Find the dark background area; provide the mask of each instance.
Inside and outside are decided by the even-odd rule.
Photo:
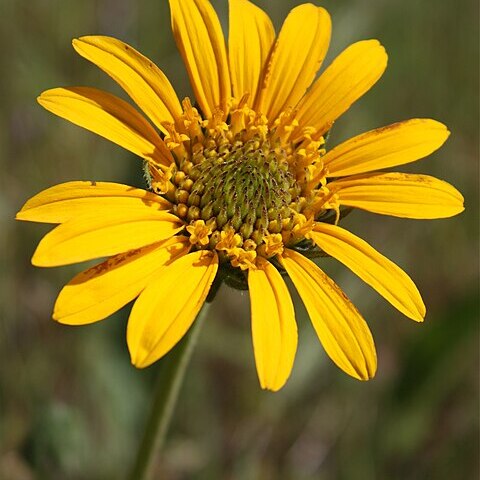
[[[389,67],[380,82],[334,125],[330,146],[366,130],[409,118],[428,117],[443,121],[453,133],[444,147],[434,155],[400,170],[434,175],[453,183],[466,197],[466,212],[454,218],[434,221],[402,220],[356,211],[343,223],[405,269],[417,283],[427,306],[426,323],[419,325],[403,317],[351,273],[329,258],[320,263],[349,295],[368,321],[377,343],[379,367],[375,380],[359,383],[339,371],[325,356],[302,306],[295,295],[300,338],[295,367],[286,388],[275,394],[261,391],[256,377],[251,343],[248,295],[222,287],[202,332],[182,393],[164,452],[158,460],[159,479],[301,480],[478,479],[478,132],[479,128],[478,103],[478,2],[474,0],[326,0],[320,4],[332,13],[333,37],[327,62],[353,41],[377,37],[389,52]],[[154,60],[167,74],[181,97],[191,94],[188,79],[173,42],[167,0],[0,0],[1,92],[0,129],[1,161],[0,216],[0,479],[104,480],[121,478],[132,462],[145,421],[158,364],[140,372],[130,365],[124,334],[130,306],[103,322],[80,328],[59,325],[50,320],[56,293],[82,266],[40,270],[30,265],[30,257],[48,226],[13,222],[14,215],[28,197],[49,186],[69,180],[105,180],[143,186],[140,161],[113,144],[47,113],[34,100],[41,91],[58,86],[89,85],[120,94],[119,88],[107,76],[73,52],[71,38],[88,34],[112,35],[126,41]],[[288,11],[301,2],[290,0],[257,0],[279,28]],[[227,1],[214,1],[227,32]]]

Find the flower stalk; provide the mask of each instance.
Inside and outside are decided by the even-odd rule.
[[[203,323],[208,311],[210,303],[206,302],[202,308],[189,332],[170,354],[164,360],[161,364],[150,413],[146,422],[144,434],[136,456],[135,461],[128,480],[148,480],[152,478],[154,461],[155,457],[162,449],[172,418],[187,369]]]

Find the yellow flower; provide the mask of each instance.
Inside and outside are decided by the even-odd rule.
[[[186,333],[206,299],[219,267],[243,280],[250,293],[254,353],[261,387],[278,391],[289,378],[297,346],[297,329],[292,301],[282,275],[288,275],[299,292],[326,353],[343,371],[360,380],[372,378],[376,370],[376,355],[372,337],[364,319],[338,286],[309,257],[323,252],[341,261],[408,318],[422,322],[426,311],[419,292],[407,274],[364,241],[336,224],[345,207],[400,217],[428,219],[450,217],[463,211],[463,197],[452,185],[426,175],[383,172],[379,170],[412,162],[435,152],[450,135],[445,125],[430,119],[411,119],[359,135],[329,150],[323,138],[339,116],[376,83],[386,68],[387,54],[377,40],[360,41],[348,47],[314,80],[329,47],[331,24],[327,10],[307,3],[291,10],[277,37],[268,15],[247,0],[230,0],[230,25],[227,51],[219,20],[208,0],[170,0],[173,32],[195,93],[195,107],[187,98],[181,103],[165,75],[152,61],[118,39],[95,35],[73,40],[74,49],[113,78],[145,114],[144,118],[131,104],[105,92],[87,87],[57,88],[44,92],[38,100],[46,109],[117,144],[144,159],[148,188],[144,190],[114,183],[76,181],[55,186],[30,199],[18,214],[17,219],[60,224],[41,240],[31,262],[49,268],[109,256],[107,260],[77,275],[59,294],[52,317],[62,323],[76,325],[102,320],[138,296],[128,322],[127,339],[133,365],[145,368],[168,352]]]

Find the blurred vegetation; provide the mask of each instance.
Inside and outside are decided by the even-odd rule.
[[[158,462],[158,478],[174,480],[187,479],[305,480],[356,479],[478,479],[478,70],[478,1],[470,0],[415,1],[411,0],[324,0],[333,18],[333,39],[328,61],[354,40],[378,37],[390,52],[389,68],[381,81],[336,124],[330,141],[333,145],[353,134],[410,117],[433,117],[447,124],[453,135],[439,152],[402,170],[433,174],[454,184],[465,194],[467,210],[456,218],[428,222],[394,219],[359,212],[349,216],[345,224],[407,270],[417,282],[429,310],[425,324],[417,325],[403,317],[345,269],[329,259],[321,263],[357,304],[372,328],[378,350],[379,372],[373,381],[362,384],[343,375],[326,357],[296,296],[300,341],[294,372],[287,386],[277,395],[261,391],[256,380],[250,334],[248,296],[222,287],[203,331],[180,400],[165,450]],[[139,160],[112,144],[46,113],[34,100],[43,89],[64,85],[88,85],[120,92],[108,77],[76,55],[70,45],[71,38],[89,33],[118,36],[152,58],[167,73],[181,96],[191,95],[187,77],[172,39],[167,0],[0,0],[0,39],[4,46],[0,61],[1,114],[0,265],[0,479],[104,480],[121,478],[131,463],[145,422],[158,365],[141,372],[130,366],[124,335],[129,306],[106,321],[83,328],[68,328],[50,321],[53,302],[61,286],[81,268],[77,266],[46,270],[33,268],[28,260],[47,226],[15,223],[13,217],[26,199],[46,187],[68,180],[85,179],[116,181],[142,186]],[[278,26],[297,0],[257,0]],[[227,1],[215,1],[226,29]]]

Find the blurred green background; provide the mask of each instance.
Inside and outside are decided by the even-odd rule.
[[[413,117],[432,117],[447,124],[453,135],[439,152],[402,170],[436,175],[456,185],[465,195],[467,211],[455,218],[428,222],[394,219],[356,211],[344,223],[408,271],[422,291],[428,312],[425,324],[418,325],[403,317],[344,268],[328,258],[321,264],[346,291],[371,325],[378,351],[379,369],[375,379],[365,384],[346,377],[327,359],[296,296],[300,338],[295,368],[286,387],[277,394],[260,391],[255,373],[250,333],[248,295],[222,287],[204,328],[185,383],[164,453],[158,459],[158,478],[171,480],[188,479],[294,480],[329,479],[478,479],[478,101],[478,2],[474,0],[324,0],[333,18],[333,38],[327,63],[348,44],[366,38],[379,38],[389,51],[389,66],[381,82],[335,124],[329,145],[366,130]],[[115,181],[142,186],[141,162],[116,146],[43,111],[34,99],[43,90],[56,86],[89,85],[120,93],[113,81],[73,52],[71,38],[87,34],[110,34],[130,43],[152,59],[167,73],[180,96],[191,95],[188,79],[172,39],[167,0],[0,0],[1,77],[0,283],[0,478],[6,480],[121,479],[130,465],[143,429],[159,364],[140,372],[131,367],[124,337],[129,306],[104,322],[80,328],[63,327],[51,321],[51,311],[58,291],[82,266],[38,270],[30,265],[30,256],[48,226],[13,222],[13,216],[27,198],[47,187],[64,181],[85,179]],[[279,26],[290,9],[301,2],[290,0],[257,0]],[[214,1],[227,31],[227,2]]]

